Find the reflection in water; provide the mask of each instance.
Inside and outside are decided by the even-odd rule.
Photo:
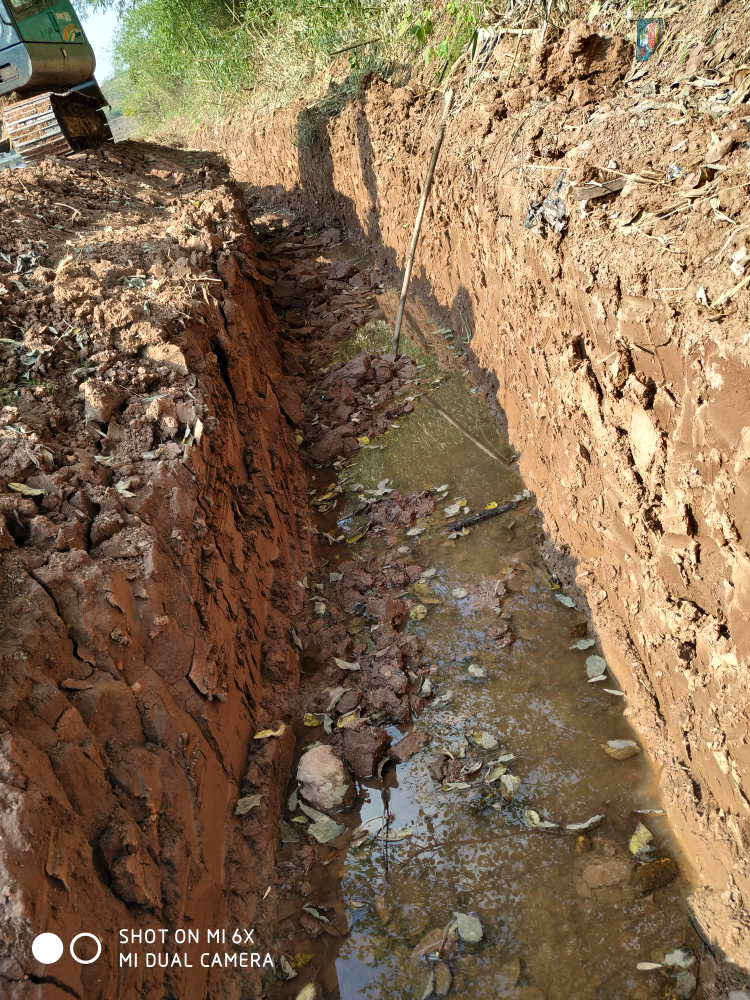
[[[427,706],[415,725],[432,734],[431,746],[397,768],[389,764],[383,774],[393,830],[409,829],[408,838],[386,845],[373,838],[348,853],[341,880],[351,933],[342,944],[335,964],[341,998],[422,998],[430,972],[428,960],[416,954],[427,938],[446,926],[454,910],[478,914],[486,934],[480,945],[455,947],[449,963],[453,977],[451,993],[481,1000],[510,996],[521,1000],[645,999],[657,993],[658,979],[636,972],[636,964],[664,947],[693,942],[683,902],[688,887],[681,878],[645,897],[628,883],[634,867],[627,844],[639,818],[646,821],[658,842],[672,857],[681,858],[663,817],[633,812],[659,808],[656,784],[644,753],[620,762],[607,756],[599,745],[610,739],[638,739],[622,715],[624,700],[604,690],[617,690],[617,682],[588,683],[584,660],[597,649],[570,649],[583,620],[578,611],[562,605],[539,553],[540,523],[535,513],[514,511],[473,527],[467,536],[448,541],[438,530],[446,522],[442,508],[461,496],[473,512],[522,492],[523,482],[466,441],[463,436],[417,398],[415,411],[376,442],[387,447],[363,449],[344,481],[371,489],[385,477],[403,494],[448,483],[447,493],[421,537],[398,537],[421,566],[438,571],[419,591],[432,597],[426,618],[408,624],[424,643],[437,697],[452,690],[454,699],[440,709]],[[519,793],[507,804],[494,784],[445,791],[427,769],[443,749],[464,760],[478,754],[464,737],[472,729],[487,731],[499,742],[494,754],[515,753],[511,771],[522,779]],[[430,394],[479,438],[507,455],[508,445],[491,421],[482,397],[471,396],[460,373],[444,373],[407,343],[403,347],[423,364]],[[472,588],[487,579],[504,581],[508,593],[502,605],[517,641],[499,651],[485,633],[500,620],[495,611],[471,599]],[[607,817],[588,839],[529,831],[523,816],[528,808],[555,822],[576,823],[602,812]],[[345,343],[338,358],[350,357],[364,348],[388,352],[391,334],[386,324],[370,324]],[[383,784],[373,779],[361,810],[361,821],[384,813]],[[383,555],[385,542],[370,536],[353,547]],[[349,534],[363,519],[350,514],[341,522]],[[466,599],[451,595],[458,586],[470,591]],[[349,511],[356,509],[356,494],[349,494]]]

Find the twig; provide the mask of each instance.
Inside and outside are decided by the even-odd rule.
[[[57,207],[63,207],[68,209],[73,212],[71,219],[72,222],[77,216],[82,214],[80,210],[76,208],[65,203],[53,203]]]
[[[528,17],[532,4],[532,0],[529,0],[520,32],[517,37],[517,41],[512,60],[506,80],[506,86],[507,86],[511,78],[515,65],[521,39],[523,37],[524,31]]]
[[[487,182],[500,175],[512,147],[518,135],[528,121],[530,117],[537,112],[531,111],[524,117],[511,137],[506,149],[505,154],[498,170],[495,174],[491,175],[487,178]],[[487,169],[489,169],[496,150],[501,142],[499,138],[492,151],[487,164]]]
[[[361,42],[330,52],[329,55],[333,56],[371,44],[381,41],[381,38],[377,38]]]
[[[750,283],[750,274],[745,277],[736,285],[722,294],[711,304],[711,308],[715,309],[722,305],[734,296],[738,292]]]
[[[516,501],[510,500],[490,510],[484,510],[457,521],[452,522],[444,527],[442,531],[456,531],[480,522],[497,515],[510,511],[518,506],[520,501]]]
[[[505,467],[509,469],[513,467],[516,456],[511,460],[507,459],[490,447],[482,442],[477,438],[457,421],[438,404],[426,394],[422,394],[421,398],[423,399],[461,433],[476,446]]]
[[[444,95],[445,101],[443,114],[436,138],[432,156],[427,173],[415,223],[411,245],[406,264],[404,278],[394,331],[393,346],[393,353],[398,355],[400,332],[414,260],[420,232],[421,226],[435,168],[443,140],[448,119],[453,100],[453,90],[447,90]]]
[[[596,169],[615,174],[628,180],[634,180],[641,183],[664,187],[674,191],[673,185],[669,183],[660,181],[656,179],[643,177],[639,174],[626,173],[613,168],[604,167],[597,164],[592,164]]]
[[[383,786],[382,793],[382,798],[384,805],[386,823],[384,828],[385,832],[384,845],[384,880],[386,885],[390,884],[388,853],[388,834],[391,818],[389,803],[390,797],[390,789]]]

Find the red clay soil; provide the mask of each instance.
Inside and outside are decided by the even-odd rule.
[[[255,263],[259,248],[247,224],[241,197],[214,160],[124,144],[99,155],[0,174],[1,299],[0,522],[0,832],[3,904],[0,949],[0,995],[15,999],[260,996],[261,970],[200,966],[208,929],[240,930],[239,941],[218,951],[272,952],[273,899],[261,903],[273,873],[282,798],[293,745],[292,729],[265,740],[251,738],[295,711],[299,655],[290,638],[291,619],[305,606],[300,585],[310,560],[305,481],[292,422],[302,420],[300,401],[280,357],[286,347]],[[168,927],[167,951],[176,952],[174,929],[199,932],[201,942],[188,950],[191,967],[144,968],[145,951],[163,952],[165,945],[124,945],[117,932],[144,932]],[[59,934],[66,948],[59,962],[44,967],[32,958],[31,941],[44,930]],[[75,963],[66,949],[73,936],[93,932],[102,941],[103,958],[89,965]],[[259,793],[261,804],[237,817],[237,800]],[[138,967],[120,965],[118,953],[140,952]],[[251,946],[243,929],[256,928]],[[77,944],[82,958],[91,942]]]
[[[750,417],[748,327],[750,319],[748,170],[750,142],[747,105],[732,95],[747,25],[730,3],[711,22],[722,28],[714,46],[692,52],[690,66],[631,63],[630,42],[599,37],[580,22],[535,55],[524,41],[521,54],[532,72],[506,79],[514,42],[503,39],[481,71],[455,75],[456,104],[428,205],[414,284],[433,318],[472,338],[466,356],[509,432],[524,477],[545,516],[549,561],[578,604],[590,616],[656,766],[671,819],[695,865],[698,884],[691,903],[705,931],[734,963],[750,968],[750,783],[748,662],[750,657]],[[403,264],[442,100],[419,85],[397,89],[370,75],[339,116],[320,125],[313,146],[295,145],[296,109],[227,124],[221,142],[251,204],[283,204],[323,224],[335,224],[372,248],[381,281]]]

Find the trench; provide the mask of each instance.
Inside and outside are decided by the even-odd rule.
[[[340,757],[354,759],[340,735],[349,725],[384,727],[396,759],[381,756],[376,773],[356,777],[357,799],[349,809],[331,812],[343,831],[317,845],[303,883],[290,882],[281,917],[307,913],[302,934],[283,925],[278,942],[295,977],[275,987],[272,996],[296,997],[306,982],[323,985],[325,996],[387,998],[457,995],[535,1000],[655,998],[664,988],[689,997],[707,949],[688,918],[691,871],[663,811],[656,770],[624,713],[624,693],[601,657],[597,638],[544,559],[542,517],[523,481],[470,442],[419,397],[426,392],[475,436],[500,454],[510,454],[508,439],[490,415],[483,388],[453,362],[444,368],[427,346],[447,337],[433,322],[421,329],[412,316],[425,313],[412,299],[410,329],[416,340],[402,339],[401,350],[417,364],[417,374],[394,397],[414,401],[413,411],[393,418],[376,438],[364,437],[355,457],[337,460],[338,475],[313,463],[307,479],[315,530],[310,582],[317,618],[314,635],[335,621],[345,626],[344,661],[362,660],[356,672],[319,666],[312,651],[303,660],[301,691],[306,725],[296,724],[295,775],[308,752],[330,742]],[[363,676],[389,648],[378,647],[379,620],[366,603],[341,610],[335,584],[345,566],[358,566],[377,581],[367,593],[406,602],[402,634],[416,637],[422,649],[419,669],[406,670],[413,699],[411,719],[398,724],[369,709]],[[374,319],[334,344],[329,364],[390,357],[392,328],[384,319]],[[434,511],[410,528],[373,522],[367,497],[433,495]],[[307,830],[304,787],[292,778],[286,789],[286,829]],[[450,536],[445,524],[512,499],[515,508]],[[455,913],[475,915],[483,928],[481,941],[465,942],[455,930]],[[669,953],[681,954],[691,970],[673,966],[667,978],[656,969]],[[607,755],[608,741],[622,741],[633,750],[626,760]],[[330,260],[346,260],[356,249],[345,244],[321,252]],[[631,837],[645,828],[649,845],[637,860]],[[402,761],[397,746],[416,732],[423,737]],[[309,415],[322,393],[315,374],[306,407]],[[283,867],[299,849],[290,843],[278,855]],[[388,586],[381,574],[409,568]],[[642,962],[655,962],[654,971],[638,971]],[[341,701],[324,707],[333,689]]]
[[[727,631],[702,595],[717,588],[719,569],[690,582],[684,557],[669,562],[687,589],[666,591],[663,543],[677,553],[681,535],[658,537],[659,519],[681,531],[680,509],[654,495],[626,522],[641,546],[647,517],[652,549],[635,564],[628,534],[601,559],[606,494],[617,463],[622,497],[636,480],[621,426],[675,429],[677,418],[658,385],[650,402],[633,372],[632,399],[604,377],[599,400],[585,366],[610,356],[606,343],[549,341],[557,321],[549,310],[525,341],[512,334],[492,342],[497,300],[474,294],[485,273],[454,295],[454,329],[439,326],[435,256],[418,281],[402,357],[388,356],[397,253],[374,229],[369,250],[343,240],[344,224],[326,230],[258,203],[260,185],[242,192],[218,158],[127,143],[106,154],[2,178],[3,194],[50,257],[11,280],[13,261],[0,264],[4,285],[0,510],[2,706],[0,852],[7,877],[0,973],[9,997],[22,1000],[28,981],[83,996],[193,1000],[246,997],[313,998],[461,996],[598,1000],[742,996],[745,977],[741,793],[742,701]],[[172,966],[118,963],[117,928],[159,928],[255,928],[258,948],[276,957],[273,970]],[[30,949],[35,931],[51,929],[68,939],[90,928],[94,913],[104,941],[103,966],[81,968],[65,955],[50,977]],[[523,480],[476,449],[421,398],[425,392],[498,453],[520,450]],[[545,414],[526,402],[523,362],[557,364]],[[333,804],[300,774],[321,751],[340,779]],[[511,499],[515,507],[449,537],[448,523]],[[649,604],[639,604],[637,568],[659,560]],[[698,679],[722,686],[714,717],[702,712]],[[708,516],[693,493],[689,528],[705,547]],[[733,494],[722,529],[730,532],[743,491],[724,478],[716,483]],[[737,599],[724,587],[734,632],[743,580],[737,568]],[[679,460],[696,472],[703,459],[682,442]],[[63,227],[71,206],[84,217],[79,234]],[[63,181],[71,189],[62,208],[47,194]],[[739,546],[721,556],[741,566]],[[570,501],[574,473],[581,497]]]

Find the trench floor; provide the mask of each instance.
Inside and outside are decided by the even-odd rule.
[[[399,550],[433,573],[393,595],[410,598],[427,613],[405,626],[422,640],[433,694],[414,723],[389,729],[394,743],[413,727],[430,733],[430,745],[403,764],[387,764],[380,778],[364,779],[349,827],[388,816],[388,838],[374,836],[344,850],[306,901],[314,906],[334,897],[345,906],[349,934],[327,941],[326,996],[392,999],[438,995],[450,979],[450,995],[521,1000],[644,1000],[661,995],[670,983],[657,971],[637,971],[638,962],[658,961],[677,947],[702,948],[686,914],[687,869],[661,809],[655,774],[645,751],[616,760],[601,747],[610,740],[639,740],[623,715],[624,703],[614,676],[590,683],[585,661],[600,653],[578,609],[571,607],[541,558],[542,522],[532,502],[476,525],[457,538],[446,538],[444,508],[459,503],[463,515],[523,494],[524,482],[478,449],[418,397],[423,389],[478,437],[503,454],[511,448],[490,417],[482,392],[471,393],[462,372],[445,370],[407,341],[401,347],[419,361],[424,382],[415,392],[415,412],[402,417],[341,472],[345,503],[318,520],[321,530],[355,539],[366,523],[366,515],[356,513],[359,495],[385,481],[402,494],[443,487],[424,532],[411,538],[399,530]],[[676,860],[680,875],[653,891],[628,846],[640,821],[651,832],[658,855]],[[371,532],[355,543],[332,545],[316,536],[317,561],[329,569],[367,549],[370,565],[387,557],[386,539]],[[375,320],[340,345],[335,359],[344,360],[363,350],[388,353],[392,330]],[[440,970],[430,941],[440,943],[455,911],[478,916],[484,937],[475,945],[451,938],[442,944]],[[576,824],[603,815],[600,825],[584,833],[534,829],[534,813],[543,823]],[[498,610],[485,606],[480,598],[487,581],[501,581],[507,593]],[[500,620],[510,625],[515,641],[501,650],[487,634]],[[498,757],[505,759],[513,795],[498,781],[485,781]],[[367,641],[368,621],[354,617],[346,626],[358,642]],[[313,474],[312,487],[335,477],[325,469]],[[300,978],[285,985],[283,995],[297,996]],[[308,744],[319,738],[319,729],[302,733]]]

